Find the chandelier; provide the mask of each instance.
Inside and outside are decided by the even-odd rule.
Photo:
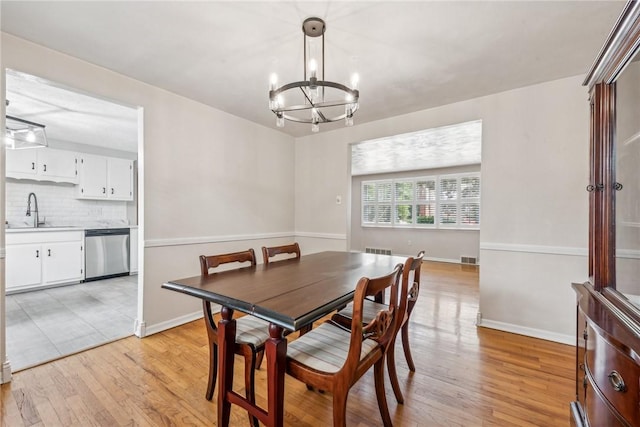
[[[351,88],[339,83],[325,80],[324,35],[326,28],[325,22],[321,19],[316,17],[306,18],[302,25],[304,50],[303,69],[303,80],[286,84],[278,87],[276,74],[271,74],[269,96],[269,107],[276,116],[276,127],[283,127],[285,120],[302,123],[311,123],[313,132],[319,132],[319,123],[326,123],[344,120],[346,126],[353,126],[353,114],[357,111],[359,104],[358,75],[354,74],[351,80]],[[316,41],[321,36],[321,43]]]
[[[5,140],[7,148],[11,149],[32,148],[45,147],[48,145],[44,125],[7,115],[5,117],[6,129]]]

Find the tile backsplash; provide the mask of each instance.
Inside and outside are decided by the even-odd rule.
[[[40,221],[46,220],[50,225],[64,225],[93,226],[99,224],[127,224],[127,202],[119,201],[84,200],[76,198],[77,186],[66,184],[58,184],[7,179],[5,188],[6,200],[6,219],[12,227],[20,226],[33,223],[33,218],[25,215],[27,208],[27,201],[29,193],[34,192],[37,197]]]

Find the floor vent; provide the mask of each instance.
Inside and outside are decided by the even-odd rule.
[[[476,265],[477,263],[477,258],[475,257],[463,257],[465,256],[461,257],[461,263],[464,264]]]
[[[392,254],[390,249],[375,248],[371,248],[367,247],[366,249],[365,247],[365,253],[378,254],[386,255],[390,255]]]

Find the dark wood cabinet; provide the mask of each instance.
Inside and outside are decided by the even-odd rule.
[[[573,285],[577,298],[576,365],[576,399],[570,406],[572,426],[640,426],[640,132],[640,3],[631,0],[626,5],[584,82],[589,88],[591,112],[589,201],[589,282]]]

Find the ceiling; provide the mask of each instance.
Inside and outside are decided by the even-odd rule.
[[[70,142],[78,144],[92,145],[115,150],[137,153],[138,142],[137,109],[125,106],[72,90],[40,78],[13,70],[6,70],[6,98],[9,102],[5,114],[44,125],[50,147],[55,147],[56,142]]]
[[[72,2],[50,1],[1,1],[1,27],[3,31],[168,90],[276,130],[274,114],[268,109],[269,74],[276,72],[281,83],[302,80],[302,20],[313,15],[326,20],[326,79],[348,84],[352,71],[360,75],[360,109],[355,116],[355,125],[542,82],[586,73],[625,4],[620,1],[482,1],[461,2],[401,1],[307,1],[293,2],[271,1],[163,1],[159,2],[109,1]],[[287,122],[282,131],[296,137],[311,134],[310,125]],[[341,127],[342,123],[321,124],[321,132]]]

